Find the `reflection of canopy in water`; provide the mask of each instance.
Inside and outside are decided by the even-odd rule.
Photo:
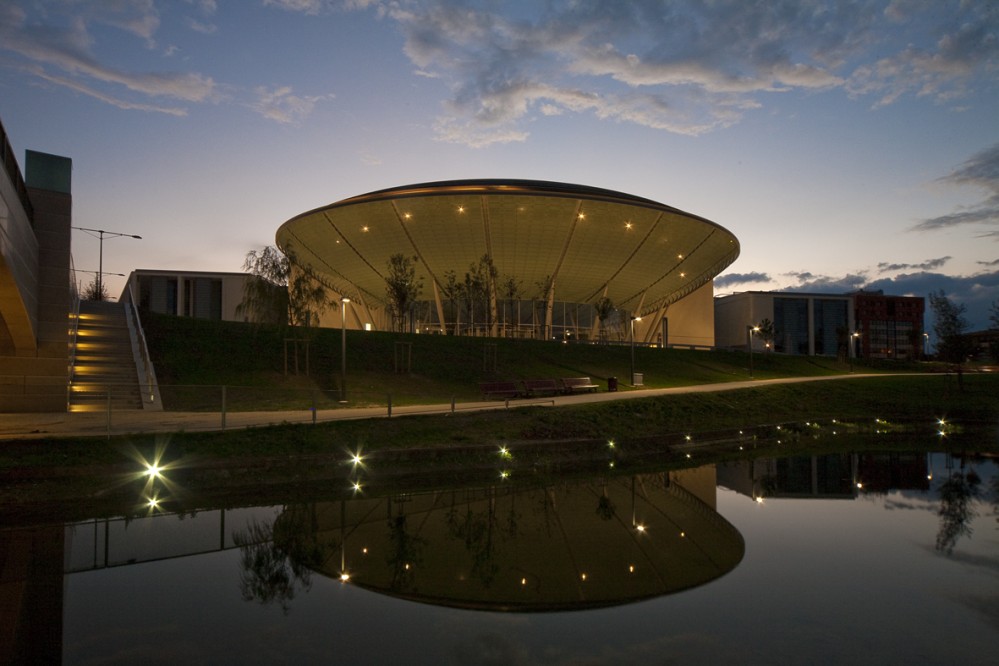
[[[621,604],[682,590],[711,581],[736,567],[745,552],[741,534],[708,505],[664,473],[595,483],[513,491],[502,488],[438,492],[421,495],[322,504],[317,507],[319,542],[346,544],[344,551],[335,550],[319,572],[339,578],[343,566],[354,585],[416,601],[469,608],[518,611],[561,610]],[[685,473],[684,480],[707,473],[714,480],[713,466],[697,474]]]

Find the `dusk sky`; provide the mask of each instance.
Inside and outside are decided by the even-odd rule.
[[[716,293],[785,289],[843,293],[860,287],[921,296],[939,288],[966,307],[971,329],[987,328],[989,304],[999,297],[999,4],[993,0],[696,2],[636,1],[182,0],[0,0],[0,115],[22,167],[26,148],[73,159],[74,225],[143,236],[104,240],[104,270],[124,274],[138,268],[240,272],[245,253],[273,243],[277,226],[299,213],[361,193],[418,182],[470,178],[521,178],[577,183],[646,197],[707,218],[732,231],[742,243],[741,257],[716,280]],[[77,270],[98,270],[98,239],[76,231],[72,247]],[[106,277],[112,297],[119,294],[125,278]]]

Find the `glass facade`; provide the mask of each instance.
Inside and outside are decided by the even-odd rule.
[[[139,307],[158,313],[218,320],[222,320],[222,280],[217,278],[180,278],[173,276],[146,276],[138,276]],[[181,288],[179,283],[183,284],[183,292],[184,298],[182,311],[178,311],[178,305]]]
[[[555,301],[552,307],[550,339],[563,340],[587,340],[598,337],[613,341],[627,341],[630,332],[627,326],[627,315],[615,310],[603,323],[603,334],[593,334],[598,320],[594,306],[589,304]],[[451,302],[442,299],[445,322],[441,324],[435,302],[423,301],[415,304],[411,329],[422,332],[439,333],[444,329],[450,334],[482,336],[489,336],[492,326],[489,308],[480,303],[470,308],[467,303]],[[549,334],[545,332],[546,302],[542,300],[516,299],[501,299],[496,304],[496,333],[501,337],[536,339],[545,339]]]
[[[848,323],[848,302],[844,300],[822,299],[814,299],[813,306],[813,320],[815,335],[815,355],[838,356],[842,344],[842,350],[845,355],[847,351],[845,346],[849,338]]]
[[[774,350],[779,353],[808,355],[809,351],[808,340],[808,298],[774,298]]]
[[[816,355],[837,356],[841,350],[845,353],[849,322],[849,303],[847,299],[792,297],[775,297],[773,302],[774,314],[774,348],[776,352],[787,354],[806,355],[812,353]],[[809,340],[810,333],[812,337],[813,348]]]

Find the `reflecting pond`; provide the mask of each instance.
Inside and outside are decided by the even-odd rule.
[[[615,664],[678,663],[992,663],[999,634],[999,471],[994,458],[968,453],[855,449],[845,453],[731,459],[697,467],[560,479],[534,487],[506,483],[369,495],[362,489],[348,497],[173,513],[151,506],[143,515],[3,530],[5,655],[21,650],[42,662],[87,663]]]

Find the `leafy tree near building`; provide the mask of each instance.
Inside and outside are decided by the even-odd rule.
[[[606,326],[606,321],[614,311],[614,304],[610,298],[604,296],[595,303],[594,307],[599,324],[598,339],[602,342],[606,342],[607,338]]]
[[[255,278],[245,281],[243,299],[236,309],[237,314],[258,322],[301,327],[317,326],[321,315],[330,307],[330,291],[310,269],[297,263],[294,251],[290,247],[284,252],[273,246],[267,246],[260,251],[252,250],[247,254],[242,269]]]
[[[938,358],[945,362],[954,364],[957,372],[959,388],[963,389],[963,364],[972,351],[971,344],[966,335],[968,323],[964,316],[965,304],[955,304],[946,296],[942,289],[937,292],[931,292],[928,297],[935,316],[934,330],[937,340],[936,348]]]
[[[102,281],[99,282],[96,275],[84,289],[81,295],[82,299],[88,301],[107,301],[109,296],[106,284]]]
[[[388,271],[385,278],[386,284],[386,292],[393,321],[394,328],[401,332],[405,331],[407,316],[411,307],[417,300],[422,290],[422,281],[416,278],[415,257],[408,257],[400,252],[391,256],[387,263]]]
[[[763,341],[765,346],[766,355],[770,353],[773,347],[773,343],[775,335],[774,323],[769,318],[765,318],[757,324],[758,334]]]

